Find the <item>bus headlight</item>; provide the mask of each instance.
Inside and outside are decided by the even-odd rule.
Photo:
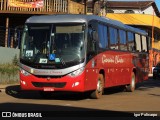
[[[26,76],[32,75],[30,73],[22,69],[20,69],[21,74],[25,75]]]
[[[69,74],[69,76],[74,77],[78,76],[79,75],[84,71],[84,67],[81,68]]]

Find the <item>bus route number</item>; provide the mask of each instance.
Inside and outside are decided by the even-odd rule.
[[[26,53],[26,55],[24,56],[28,57],[32,57],[33,55],[33,51],[31,50],[27,50]]]

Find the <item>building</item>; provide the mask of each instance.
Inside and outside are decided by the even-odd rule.
[[[123,22],[125,24],[142,29],[148,32],[149,36],[150,50],[149,61],[150,65],[150,70],[152,73],[152,68],[159,62],[160,62],[160,22],[160,14],[158,9],[154,0],[127,0],[129,1],[124,0],[118,1],[120,0],[104,0],[105,1],[106,11],[106,17]],[[89,1],[87,7],[88,5],[88,12],[92,11],[92,1]],[[96,3],[99,8],[102,6],[104,6],[103,0],[100,3],[98,0]]]
[[[84,14],[84,5],[83,5],[80,3],[75,2],[71,0],[0,0],[0,46],[3,47],[19,47],[20,45],[21,30],[27,18],[34,15],[55,14]]]

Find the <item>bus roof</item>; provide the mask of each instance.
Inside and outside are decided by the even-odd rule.
[[[73,14],[56,14],[54,15],[47,15],[33,16],[27,19],[26,22],[27,23],[87,23],[91,20],[96,20],[107,23],[108,24],[118,27],[122,29],[126,29],[126,30],[130,31],[144,35],[147,35],[147,32],[144,31],[130,26],[126,25],[119,21],[110,19],[108,18],[98,16],[94,15],[89,15],[75,14],[77,15]]]

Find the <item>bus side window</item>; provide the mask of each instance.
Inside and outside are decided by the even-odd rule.
[[[96,56],[96,40],[97,42],[96,38],[97,40],[96,35],[97,33],[96,32],[91,26],[91,24],[88,29],[88,33],[87,46],[87,52],[88,60],[91,59],[95,54]]]
[[[108,39],[107,28],[108,30],[107,26],[106,26],[102,24],[98,24],[98,30],[99,44],[99,48],[105,49],[108,48]]]
[[[141,46],[141,36],[139,34],[135,34],[135,37],[136,49],[137,52],[141,52],[142,51]]]
[[[128,50],[130,51],[134,51],[132,52],[136,51],[136,47],[134,41],[134,34],[131,32],[127,32],[128,44]]]
[[[114,27],[109,27],[109,32],[110,36],[109,34],[110,38],[110,49],[118,49],[118,36],[117,29],[113,28]]]
[[[147,48],[147,41],[146,36],[142,36],[142,50],[143,52],[147,52],[148,51]]]
[[[88,50],[91,51],[95,51],[96,49],[96,45],[95,47],[96,43],[95,45],[96,41],[96,31],[92,29],[89,29],[88,38]]]
[[[126,31],[122,30],[119,30],[120,44],[119,48],[120,46],[120,50],[122,50],[127,51],[127,47],[126,38]]]

